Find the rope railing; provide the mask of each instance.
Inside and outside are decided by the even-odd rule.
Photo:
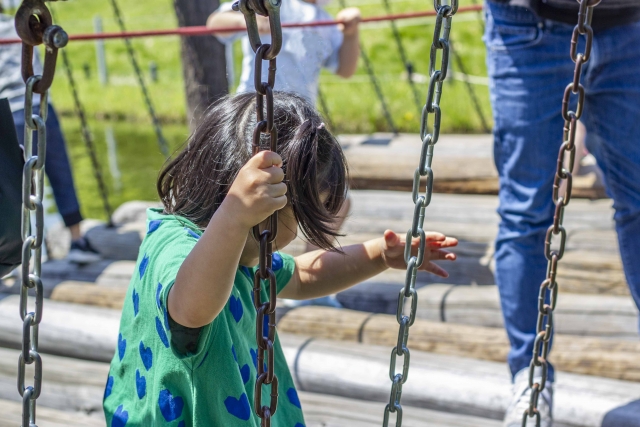
[[[155,37],[162,36],[201,36],[219,33],[235,32],[246,31],[246,28],[238,26],[231,27],[209,28],[205,26],[191,26],[171,29],[145,30],[117,32],[93,33],[69,35],[69,40],[74,41],[102,40],[106,39],[127,38]],[[428,11],[423,11],[367,17],[362,19],[361,23],[369,23],[385,21],[393,21],[437,16],[433,10]],[[282,29],[291,28],[312,27],[331,26],[341,24],[341,22],[336,20],[319,20],[314,22],[302,23],[282,23]],[[482,5],[471,5],[473,6],[460,7],[457,13],[472,12],[476,12],[482,9]],[[21,39],[17,38],[8,38],[4,39],[0,39],[0,45],[21,43]]]

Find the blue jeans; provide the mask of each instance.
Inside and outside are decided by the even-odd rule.
[[[60,123],[53,107],[49,104],[46,124],[47,130],[47,146],[45,162],[45,171],[51,185],[58,210],[62,217],[64,222],[67,227],[77,224],[83,219],[81,214],[78,200],[76,195],[73,178]],[[17,110],[12,113],[20,145],[24,145],[24,110]],[[37,133],[34,132],[33,143],[34,153],[37,153]],[[34,106],[34,112],[38,107]]]
[[[496,243],[496,277],[506,329],[511,345],[508,361],[512,374],[529,366],[535,335],[539,286],[546,277],[546,260],[543,254],[545,233],[553,218],[552,184],[559,148],[562,142],[562,126],[561,108],[563,91],[573,76],[574,64],[568,55],[573,26],[539,18],[525,8],[487,2],[485,38],[492,108],[495,122],[494,133],[494,156],[500,179],[499,204],[500,225]],[[640,22],[595,33],[591,59],[583,68],[582,81],[586,89],[585,109],[581,120],[587,127],[587,148],[596,158],[604,174],[608,192],[614,201],[616,230],[627,281],[636,304],[640,306],[640,160]],[[582,41],[578,51],[583,51]]]

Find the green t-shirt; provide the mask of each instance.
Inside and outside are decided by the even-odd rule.
[[[236,272],[233,289],[225,307],[212,323],[200,329],[199,337],[191,352],[181,353],[176,347],[167,310],[167,296],[181,265],[200,237],[201,231],[191,222],[181,217],[162,214],[159,209],[148,209],[147,236],[141,246],[136,270],[129,286],[122,313],[117,350],[112,360],[104,397],[104,409],[108,427],[134,426],[211,427],[258,427],[261,423],[254,410],[254,388],[257,370],[257,345],[255,341],[256,313],[252,300],[253,274],[256,268],[239,267]],[[272,418],[272,427],[305,427],[299,399],[277,335],[274,349],[279,398],[276,414]],[[294,259],[288,255],[275,253],[273,264],[279,293],[290,280],[295,267]],[[269,386],[264,386],[263,404],[269,405]],[[268,300],[268,284],[262,289],[262,300]]]

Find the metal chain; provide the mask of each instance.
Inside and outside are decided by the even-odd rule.
[[[100,163],[97,156],[93,137],[88,124],[83,104],[80,100],[72,69],[66,51],[62,50],[60,53],[69,84],[73,99],[75,108],[81,125],[81,132],[93,169],[93,173],[97,183],[103,206],[108,222],[108,226],[113,226],[112,217],[112,210],[108,198],[108,192]],[[52,16],[56,17],[54,11],[55,10],[51,9]]]
[[[257,362],[257,375],[255,387],[254,404],[255,410],[261,421],[261,427],[270,427],[272,416],[276,413],[278,401],[278,378],[274,372],[275,362],[274,346],[276,330],[276,309],[277,291],[276,278],[272,269],[273,243],[277,235],[278,215],[277,211],[270,216],[268,228],[261,231],[259,225],[254,226],[253,235],[260,244],[259,259],[259,268],[255,271],[253,294],[254,305],[257,311],[256,322],[256,340],[258,349]],[[280,19],[280,8],[282,0],[241,0],[233,4],[233,9],[242,12],[245,19],[249,41],[255,54],[254,83],[256,94],[256,125],[254,129],[252,145],[253,156],[262,150],[261,135],[269,135],[269,150],[275,152],[277,148],[278,131],[274,121],[274,103],[273,92],[276,74],[276,58],[282,46],[282,31]],[[261,44],[255,13],[269,18],[271,39],[271,44]],[[262,301],[262,281],[269,281],[269,301]],[[270,385],[270,405],[263,405],[263,385]],[[267,82],[262,82],[262,67],[265,60],[269,61]],[[264,336],[264,319],[268,320],[268,336]]]
[[[395,20],[390,20],[389,22],[401,60],[405,68],[409,85],[412,92],[414,102],[419,112],[422,108],[422,106],[420,94],[413,79],[414,67],[412,62],[408,58],[398,29]],[[389,0],[383,0],[384,7],[388,15],[392,15],[392,12]]]
[[[46,127],[48,90],[54,78],[58,49],[64,47],[68,41],[68,36],[61,27],[52,24],[52,16],[42,0],[24,0],[18,10],[15,19],[16,30],[22,41],[22,75],[26,85],[24,110],[25,118],[24,151],[22,224],[21,229],[23,241],[22,252],[22,276],[20,294],[20,314],[23,324],[22,350],[19,357],[17,385],[18,391],[22,397],[22,427],[36,427],[36,401],[41,392],[42,380],[42,360],[38,350],[38,332],[43,312],[43,288],[41,279],[42,247],[44,236],[44,213],[43,208],[45,165],[47,136]],[[33,75],[33,47],[45,43],[45,61],[42,75]],[[33,385],[25,385],[26,365],[34,364],[35,372]],[[35,290],[35,311],[28,311],[29,289]],[[38,114],[33,111],[33,99],[35,93],[40,94],[40,107]],[[37,132],[38,155],[33,155],[33,131]],[[35,231],[31,226],[31,212],[35,212]]]
[[[433,188],[433,172],[431,168],[435,145],[439,138],[441,118],[440,102],[443,83],[447,73],[449,52],[449,38],[453,16],[458,10],[458,0],[450,0],[450,4],[443,4],[443,0],[434,0],[434,7],[437,13],[432,44],[430,52],[430,64],[429,68],[430,80],[428,94],[422,111],[420,136],[422,141],[422,147],[419,165],[414,174],[412,198],[415,205],[412,226],[407,232],[404,258],[407,265],[405,284],[399,293],[397,309],[397,320],[400,325],[397,342],[391,353],[389,375],[392,382],[390,398],[384,412],[383,427],[388,427],[391,413],[396,413],[396,427],[401,427],[403,410],[400,402],[403,386],[409,377],[410,353],[408,346],[409,328],[415,322],[418,298],[415,288],[417,270],[423,263],[426,244],[426,239],[423,227],[426,207],[430,204]],[[413,238],[419,238],[419,245],[417,255],[411,253],[411,242]],[[427,177],[425,195],[419,195],[421,177]],[[404,358],[401,372],[396,373],[398,355]],[[428,132],[428,119],[430,114],[434,114],[434,121],[431,132]],[[442,51],[440,62],[440,68],[436,70],[437,54],[438,49]],[[410,300],[409,313],[405,315],[405,309],[408,305],[407,299]]]
[[[320,105],[321,111],[322,109],[322,114],[326,122],[327,126],[334,134],[338,134],[338,129],[334,127],[334,124],[324,93],[320,87],[318,87],[318,101]]]
[[[544,253],[548,261],[547,276],[540,286],[538,301],[538,314],[533,354],[529,369],[529,384],[531,391],[529,407],[523,412],[522,427],[526,427],[528,420],[535,417],[535,427],[541,426],[541,416],[537,407],[540,395],[545,388],[548,377],[548,358],[554,325],[553,314],[557,303],[558,285],[556,281],[558,264],[564,255],[567,233],[563,225],[564,209],[570,203],[572,188],[572,172],[575,160],[575,142],[577,123],[582,114],[585,94],[584,86],[580,83],[582,67],[589,59],[593,42],[593,31],[591,27],[593,8],[599,4],[601,0],[578,0],[580,4],[578,15],[578,23],[574,28],[571,39],[570,56],[575,64],[573,80],[566,88],[563,95],[562,116],[565,121],[563,129],[563,142],[560,148],[554,179],[552,196],[555,207],[553,223],[546,232]],[[572,94],[578,96],[576,111],[569,110],[569,101]],[[585,37],[585,49],[583,53],[576,53],[580,35]],[[552,248],[553,238],[559,236],[560,241],[556,248]],[[538,369],[542,377],[537,382],[535,376]],[[561,190],[563,181],[566,186]]]
[[[153,126],[155,131],[159,147],[162,153],[165,157],[169,157],[168,145],[166,140],[164,137],[160,123],[152,103],[140,68],[130,38],[126,37],[124,39],[127,52],[131,63],[136,75],[148,112],[151,117]],[[126,29],[122,15],[116,0],[110,0],[111,5],[119,27],[122,32],[126,32]]]

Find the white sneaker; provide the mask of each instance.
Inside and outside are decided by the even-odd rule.
[[[529,407],[531,393],[529,385],[529,368],[525,368],[517,373],[514,378],[513,391],[513,395],[512,400],[506,412],[504,420],[503,427],[522,427],[523,416],[525,412]],[[553,383],[547,381],[545,388],[540,395],[537,407],[540,414],[540,427],[552,427],[553,423],[552,411],[553,407]],[[536,427],[536,416],[527,418],[526,427]],[[537,368],[534,375],[534,382],[540,382],[541,376],[541,369]]]

